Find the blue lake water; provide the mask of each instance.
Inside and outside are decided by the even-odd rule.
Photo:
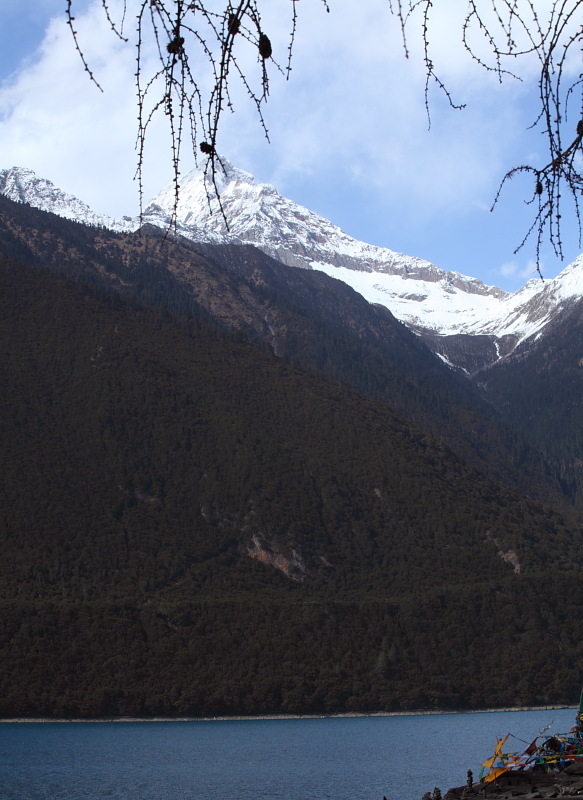
[[[574,709],[392,717],[170,722],[0,723],[0,800],[328,800],[418,800],[437,785],[443,790],[464,784],[468,767],[478,776],[481,762],[494,753],[495,737],[511,733],[528,743],[545,726],[554,720],[553,731],[567,732],[574,722]],[[527,745],[514,739],[515,750]]]

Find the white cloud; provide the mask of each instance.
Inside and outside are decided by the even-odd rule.
[[[465,60],[460,46],[451,47],[451,29],[457,8],[456,0],[441,5],[441,15],[436,15],[432,39],[437,59],[457,98],[474,101],[464,113],[447,110],[437,91],[432,91],[433,132],[428,133],[423,98],[424,74],[418,51],[405,61],[399,31],[386,0],[371,0],[365,8],[356,8],[352,0],[338,0],[328,15],[320,2],[301,4],[292,76],[288,83],[275,73],[272,80],[272,95],[265,111],[272,138],[271,179],[282,182],[290,172],[314,175],[323,170],[342,169],[353,179],[396,196],[407,196],[426,205],[464,203],[489,188],[508,129],[516,122],[513,103],[500,109],[496,119],[484,119],[476,94],[492,88],[493,80]],[[86,57],[106,90],[103,96],[87,81],[63,20],[52,20],[37,64],[23,71],[10,89],[1,92],[2,120],[0,146],[4,155],[33,167],[43,164],[45,172],[95,170],[95,179],[112,175],[128,184],[134,169],[131,153],[135,132],[134,51],[111,36],[99,2],[95,2],[76,21]],[[245,90],[234,88],[236,114],[225,120],[221,148],[236,160],[263,160],[265,151],[254,108],[245,98]],[[285,63],[289,17],[274,13],[263,22],[274,42],[274,54]],[[156,150],[161,133],[156,130],[150,151],[150,171],[159,176],[162,159]],[[243,60],[251,71],[257,70],[254,55]],[[419,47],[411,38],[413,52]]]
[[[502,86],[468,59],[458,39],[464,7],[460,0],[443,0],[437,5],[431,41],[438,73],[446,80],[456,101],[469,104],[464,111],[452,111],[436,88],[431,91],[432,130],[428,132],[423,98],[424,74],[418,43],[411,37],[411,59],[405,60],[399,29],[386,0],[355,4],[353,0],[335,0],[328,15],[319,0],[303,0],[298,4],[299,22],[290,82],[273,71],[270,98],[265,110],[272,145],[265,144],[255,111],[241,86],[232,88],[236,114],[226,114],[218,146],[231,160],[301,200],[320,192],[323,201],[317,210],[332,217],[344,208],[344,219],[364,219],[364,205],[378,222],[369,239],[394,247],[382,231],[404,230],[408,226],[437,241],[447,221],[453,255],[466,239],[465,264],[441,259],[442,267],[474,269],[467,256],[474,236],[472,227],[485,217],[501,175],[529,152],[535,160],[542,144],[537,133],[523,133],[532,120],[524,85],[509,81]],[[77,15],[76,25],[87,57],[105,91],[103,95],[87,80],[63,19],[53,19],[35,61],[22,69],[8,86],[0,87],[0,166],[25,165],[91,204],[98,211],[115,214],[134,213],[137,207],[137,188],[134,183],[136,116],[134,77],[136,52],[113,37],[105,21],[100,0],[95,0]],[[146,200],[172,177],[164,117],[153,127],[146,155]],[[288,4],[265,4],[264,28],[272,40],[275,58],[285,65],[290,21]],[[241,57],[244,68],[257,75],[256,52],[249,48]],[[488,246],[493,248],[490,266],[510,259],[494,250],[497,236],[489,236]],[[499,225],[517,224],[498,212]],[[184,159],[184,169],[192,167],[193,157]],[[348,232],[359,236],[358,226]]]
[[[519,268],[516,262],[507,262],[502,264],[498,271],[500,275],[501,275],[507,278],[516,276],[519,270]]]
[[[25,166],[52,180],[61,188],[77,195],[100,211],[117,214],[136,212],[138,200],[137,186],[133,181],[136,168],[135,148],[137,117],[134,82],[135,51],[112,35],[99,3],[92,2],[85,13],[77,13],[75,24],[85,57],[102,88],[102,92],[91,82],[73,45],[71,35],[62,15],[51,20],[41,47],[32,63],[28,63],[0,89],[0,150],[3,167]],[[151,146],[148,151],[149,193],[153,193],[170,178],[169,158],[158,158],[156,152],[167,152],[168,142],[162,126],[153,127]]]
[[[515,261],[507,262],[501,265],[497,272],[501,276],[514,279],[527,280],[538,275],[536,260],[529,259],[526,264],[522,264],[522,265]],[[541,260],[540,265],[541,271],[544,271],[544,261]]]
[[[99,193],[91,192],[91,184],[107,181],[108,173],[115,171],[121,180],[130,183],[133,172],[131,162],[126,166],[126,152],[131,145],[131,90],[126,87],[124,77],[132,74],[131,53],[126,56],[113,38],[107,34],[101,17],[95,7],[76,21],[80,34],[86,41],[87,57],[91,59],[105,92],[101,93],[88,79],[70,40],[70,34],[63,20],[52,19],[35,63],[24,68],[0,93],[0,149],[4,166],[27,166],[87,200],[96,199]]]
[[[424,102],[425,75],[417,40],[411,38],[412,58],[405,60],[399,30],[385,0],[370,0],[365,11],[348,0],[335,3],[327,16],[316,2],[302,9],[291,83],[283,86],[275,80],[266,115],[273,143],[269,154],[252,123],[252,111],[239,112],[226,124],[222,135],[228,151],[239,152],[251,167],[265,160],[273,165],[269,179],[280,186],[299,172],[308,176],[341,169],[352,182],[359,182],[401,204],[418,205],[429,215],[448,207],[459,210],[470,202],[489,206],[496,181],[506,168],[504,156],[530,121],[516,100],[523,87],[512,82],[500,87],[495,79],[471,62],[451,32],[458,3],[441,4],[432,38],[437,61],[456,101],[469,104],[463,112],[450,109],[437,88],[430,89],[432,128],[429,132]],[[463,17],[457,12],[458,29]]]

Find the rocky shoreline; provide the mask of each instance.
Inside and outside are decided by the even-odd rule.
[[[442,800],[481,800],[486,797],[495,800],[510,800],[510,798],[520,798],[524,800],[535,800],[539,798],[562,798],[579,797],[583,795],[583,762],[579,761],[571,764],[561,771],[549,772],[535,769],[527,770],[511,770],[490,782],[483,781],[476,783],[472,783],[471,772],[466,786],[449,789]],[[431,796],[428,792],[422,800],[439,800],[441,793],[437,788]]]
[[[143,717],[133,716],[99,717],[26,717],[0,718],[0,723],[60,723],[83,722],[167,722],[222,721],[274,720],[307,719],[357,718],[441,715],[472,714],[552,710],[576,708],[575,705],[556,704],[540,706],[520,706],[473,709],[442,710],[426,709],[404,711],[370,712],[357,712],[310,714],[276,714],[254,715],[190,716]]]

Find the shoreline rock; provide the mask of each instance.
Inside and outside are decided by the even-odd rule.
[[[442,800],[480,800],[485,797],[494,800],[510,800],[510,798],[521,798],[521,800],[535,800],[539,798],[558,798],[579,797],[583,795],[583,761],[576,761],[560,771],[550,772],[535,769],[527,770],[510,770],[493,781],[489,782],[483,781],[476,783],[471,786],[467,785],[449,789]]]

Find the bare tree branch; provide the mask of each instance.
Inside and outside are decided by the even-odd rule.
[[[142,208],[145,143],[152,120],[159,112],[167,115],[170,132],[175,195],[172,220],[175,224],[179,195],[179,167],[185,132],[195,155],[203,153],[205,174],[220,203],[218,136],[225,110],[234,111],[229,88],[239,80],[255,107],[263,135],[269,138],[262,108],[269,97],[269,68],[276,68],[289,79],[296,32],[299,0],[290,0],[290,33],[286,66],[282,69],[273,58],[272,44],[262,22],[261,8],[265,8],[268,0],[136,0],[138,7],[135,40],[137,51],[136,81],[138,101],[137,175]],[[539,59],[539,112],[532,125],[545,133],[549,156],[546,164],[516,166],[504,176],[491,209],[495,207],[506,183],[518,174],[531,174],[535,191],[526,202],[534,207],[534,220],[518,249],[534,234],[538,266],[543,240],[548,239],[558,257],[563,257],[561,226],[563,193],[572,203],[582,237],[580,208],[583,186],[583,73],[580,66],[583,37],[583,0],[551,0],[545,6],[537,0],[471,0],[460,31],[460,40],[472,59],[484,69],[496,74],[499,79],[520,79],[520,63]],[[451,107],[460,110],[465,104],[456,103],[446,84],[437,76],[430,46],[430,33],[444,0],[388,0],[401,30],[405,57],[411,56],[408,43],[413,25],[419,26],[413,35],[419,37],[426,76],[424,99],[430,125],[430,88],[433,83],[442,91]],[[115,22],[111,0],[100,0],[113,33],[125,42],[124,26],[128,0],[123,0],[120,22]],[[99,85],[86,60],[74,26],[73,0],[67,0],[66,19],[89,79]],[[159,63],[150,75],[146,75],[145,47],[155,44]],[[249,48],[256,53],[257,72],[242,67],[240,58]],[[199,76],[202,62],[210,75],[210,89]]]

